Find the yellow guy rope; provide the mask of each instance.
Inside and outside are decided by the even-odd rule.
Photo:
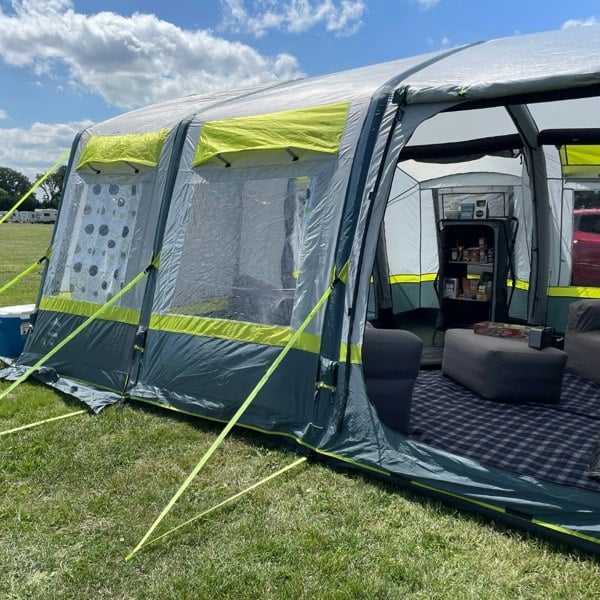
[[[84,410],[80,410],[54,417],[32,423],[22,426],[0,432],[0,437],[6,435],[38,426],[44,424],[55,421],[86,413],[88,411]]]
[[[150,540],[143,545],[147,546],[156,542],[199,519],[229,503],[273,479],[299,465],[306,461],[307,457],[302,457],[289,465],[281,469],[258,482],[239,492],[231,496],[223,501],[192,518],[166,532],[157,537]]]
[[[37,189],[52,173],[64,160],[69,154],[71,150],[66,150],[63,154],[56,162],[17,202],[4,216],[0,218],[0,224],[7,220],[14,211]]]
[[[16,276],[10,281],[1,287],[0,288],[0,294],[1,294],[8,289],[18,282],[31,272],[33,271],[45,261],[49,256],[50,249],[49,248],[46,254],[24,270],[24,271]]]
[[[347,263],[337,280],[335,278],[300,326],[292,336],[287,344],[277,356],[266,372],[210,447],[169,502],[134,549],[125,559],[130,560],[142,547],[156,528],[171,509],[225,438],[270,378],[275,370],[283,360],[295,343],[318,312],[332,292],[336,281],[344,277],[349,265]]]

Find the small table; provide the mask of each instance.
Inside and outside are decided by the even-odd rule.
[[[559,402],[563,374],[568,354],[556,348],[548,347],[541,350],[530,348],[526,341],[476,334],[470,329],[450,329],[446,332],[442,365],[442,372],[481,396],[491,400],[514,402],[522,402],[531,401],[549,403]]]

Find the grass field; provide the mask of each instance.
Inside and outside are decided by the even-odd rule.
[[[115,599],[127,598],[262,599],[401,599],[600,598],[600,562],[596,558],[393,488],[366,477],[336,471],[308,462],[167,538],[145,548],[128,563],[124,560],[221,430],[219,426],[146,406],[127,403],[123,409],[109,408],[97,416],[82,415],[0,438],[0,599],[40,598]],[[235,429],[159,527],[159,533],[177,525],[293,461],[296,455],[278,449],[270,438]],[[82,408],[77,401],[33,383],[25,383],[0,404],[0,431]],[[0,286],[44,253],[52,231],[48,225],[0,225]],[[32,274],[0,297],[0,306],[34,301],[40,275]]]

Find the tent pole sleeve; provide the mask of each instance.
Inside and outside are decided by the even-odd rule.
[[[166,537],[180,529],[222,507],[240,497],[290,470],[306,461],[308,457],[301,457],[301,458],[263,479],[255,483],[243,490],[231,496],[223,501],[168,531],[148,541],[144,545],[146,546],[154,543]]]
[[[60,164],[69,154],[71,150],[66,150],[63,154],[47,172],[28,190],[4,216],[0,218],[0,224],[7,220],[10,216],[32,193],[51,175],[54,170],[58,168]]]
[[[21,426],[0,432],[0,437],[6,435],[31,428],[48,423],[64,419],[83,414],[88,411],[84,409],[58,416],[46,419]]]
[[[89,317],[70,334],[49,352],[39,360],[8,387],[5,391],[0,394],[0,400],[4,399],[7,395],[27,379],[34,372],[58,352],[68,343],[100,316],[105,310],[111,306],[145,277],[153,266],[152,264],[139,274],[112,298]]]
[[[28,267],[26,269],[0,288],[0,294],[1,294],[8,289],[17,283],[27,275],[33,271],[46,260],[47,260],[49,256],[50,248],[46,255],[45,255],[39,259],[34,263]]]
[[[295,332],[286,345],[277,356],[266,372],[247,397],[210,447],[177,491],[137,545],[125,559],[130,560],[136,554],[174,505],[206,463],[247,409],[270,378],[273,373],[289,352],[295,343],[330,296],[337,282],[344,280],[347,275],[348,263],[345,264],[338,276],[334,275],[331,283],[300,326]]]

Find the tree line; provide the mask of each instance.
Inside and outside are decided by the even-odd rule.
[[[57,208],[61,197],[63,184],[66,172],[66,165],[63,165],[46,178],[32,194],[20,205],[19,210],[31,211],[37,208]],[[33,182],[26,176],[18,171],[7,167],[0,167],[0,211],[6,211],[13,207],[18,200],[29,191],[34,184],[42,178],[44,174],[37,174]],[[41,199],[35,195],[41,192]]]

